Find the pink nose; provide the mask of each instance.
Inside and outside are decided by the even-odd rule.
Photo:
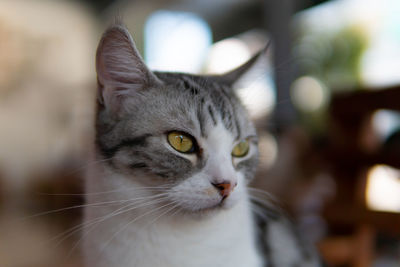
[[[238,184],[233,184],[227,181],[225,181],[221,183],[212,183],[213,186],[219,190],[220,195],[224,198],[226,198],[233,190],[236,186]]]

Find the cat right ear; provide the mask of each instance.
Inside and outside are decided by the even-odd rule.
[[[219,75],[215,77],[218,81],[229,85],[230,86],[235,87],[235,85],[242,77],[248,73],[257,66],[264,60],[266,60],[266,55],[270,45],[270,41],[262,50],[257,53],[246,62],[236,68],[221,75]]]
[[[96,67],[98,83],[98,99],[99,103],[112,112],[118,112],[122,107],[124,98],[135,95],[136,92],[156,85],[160,83],[156,76],[147,68],[135,46],[131,36],[125,27],[121,25],[114,25],[107,30],[103,35],[97,49],[96,58]]]

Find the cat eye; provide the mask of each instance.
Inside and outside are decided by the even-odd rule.
[[[193,153],[195,150],[195,142],[193,138],[189,135],[185,133],[176,131],[175,131],[168,133],[168,134],[167,138],[169,143],[173,148],[179,152],[184,153]]]
[[[233,148],[233,149],[231,153],[232,156],[237,157],[242,157],[246,156],[249,151],[250,145],[249,147],[249,142],[248,140],[244,140],[240,142]]]

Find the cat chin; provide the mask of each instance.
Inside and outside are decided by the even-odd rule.
[[[231,209],[232,208],[238,203],[238,199],[226,199],[222,201],[221,202],[214,205],[196,209],[181,209],[180,213],[187,217],[196,219],[200,219],[212,217],[218,214]]]

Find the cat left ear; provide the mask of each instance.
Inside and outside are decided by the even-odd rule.
[[[138,91],[154,86],[160,83],[156,76],[147,68],[139,53],[136,48],[131,36],[128,31],[124,26],[118,24],[109,28],[103,35],[97,49],[96,58],[96,68],[99,88],[98,95],[98,101],[108,109],[114,112],[119,110],[125,97],[134,95]]]
[[[232,86],[238,81],[247,73],[252,70],[255,65],[261,60],[265,59],[266,61],[265,56],[270,45],[270,43],[268,43],[262,50],[257,53],[246,62],[241,65],[238,67],[228,72],[223,74],[216,77],[219,81],[226,84],[230,86]]]

